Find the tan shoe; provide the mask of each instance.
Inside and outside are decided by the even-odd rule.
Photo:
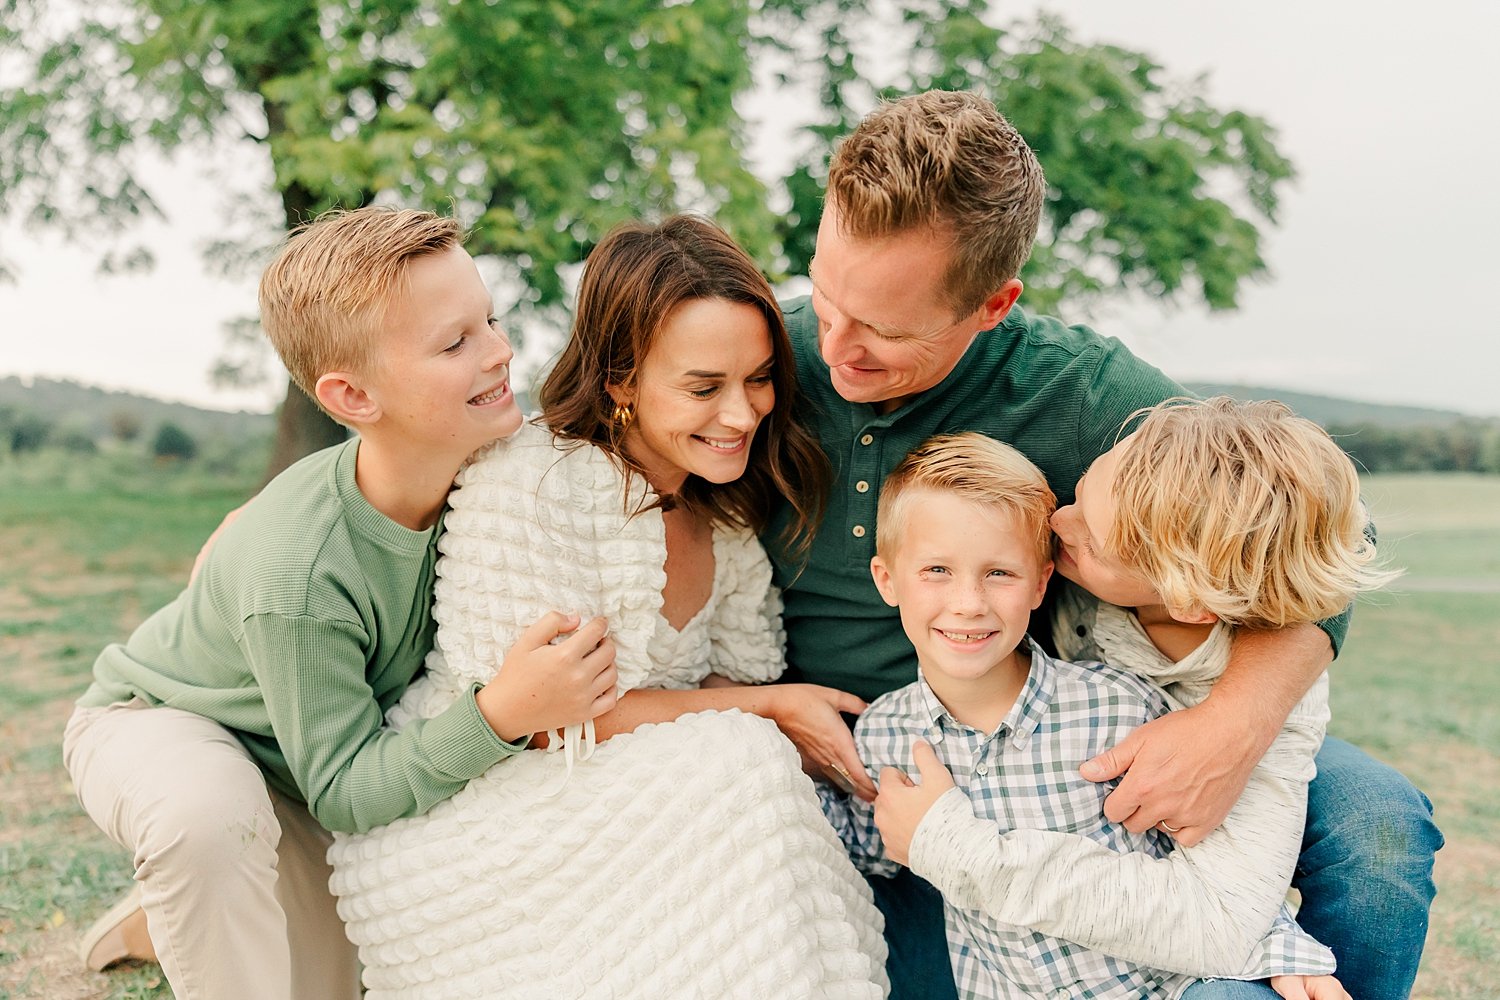
[[[122,962],[156,962],[157,957],[147,929],[146,915],[141,907],[140,889],[136,886],[87,929],[80,943],[79,954],[86,967],[94,971],[102,971]]]

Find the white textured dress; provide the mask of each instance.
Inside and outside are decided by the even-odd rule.
[[[738,712],[703,712],[613,737],[586,757],[530,750],[500,763],[428,813],[358,835],[339,835],[330,853],[340,914],[359,948],[369,1000],[491,998],[873,998],[885,996],[885,946],[871,894],[824,817],[794,749],[769,720]],[[644,483],[626,505],[621,475],[602,450],[557,443],[543,426],[528,423],[511,439],[486,448],[461,474],[450,502],[436,584],[437,645],[422,676],[390,714],[391,725],[432,715],[491,674],[519,633],[550,609],[607,617],[616,647],[620,687],[694,688],[711,671],[745,682],[768,681],[783,671],[779,605],[764,552],[748,531],[715,530],[715,585],[706,606],[679,633],[661,617],[666,535],[659,510],[630,517]]]

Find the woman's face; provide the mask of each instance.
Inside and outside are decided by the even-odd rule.
[[[729,483],[744,475],[754,434],[775,403],[772,344],[769,328],[760,310],[749,304],[711,298],[687,300],[669,314],[651,349],[638,367],[635,386],[611,391],[617,402],[633,402],[636,415],[626,434],[623,447],[645,470],[649,481],[660,494],[676,492],[690,474],[714,483]]]

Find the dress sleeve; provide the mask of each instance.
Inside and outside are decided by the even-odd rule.
[[[647,651],[664,584],[661,546],[652,536],[661,532],[660,516],[650,512],[629,518],[621,477],[603,453],[593,447],[555,445],[547,429],[527,424],[515,438],[480,454],[462,473],[450,502],[437,570],[435,617],[440,668],[462,680],[483,683],[490,678],[520,634],[549,611],[577,614],[583,621],[599,615],[606,617],[614,644],[621,692],[639,685],[651,671]]]
[[[628,498],[623,477],[604,452],[591,446],[555,440],[545,427],[528,423],[512,438],[480,453],[461,473],[451,497],[435,584],[438,659],[431,661],[450,675],[434,682],[451,693],[456,682],[485,683],[522,632],[551,610],[578,615],[581,621],[605,616],[615,650],[619,692],[646,684],[652,670],[648,650],[664,587],[664,529],[659,511],[637,513],[643,481]],[[563,750],[568,760],[589,758],[595,745],[593,719],[580,719],[566,724],[548,751]]]
[[[781,620],[782,604],[779,590],[772,583],[772,568],[766,553],[755,536],[746,530],[716,536],[723,539],[716,547],[716,555],[725,562],[721,576],[724,589],[710,622],[710,667],[712,671],[741,683],[764,683],[778,678],[785,670],[785,634]]]

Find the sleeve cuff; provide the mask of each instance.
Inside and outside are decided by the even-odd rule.
[[[468,780],[478,776],[499,761],[523,751],[529,746],[531,735],[513,743],[501,739],[489,725],[480,711],[475,696],[481,685],[475,683],[447,709],[427,722],[422,737],[434,766],[453,779]]]
[[[1331,645],[1334,659],[1338,657],[1352,617],[1353,605],[1332,618],[1323,620],[1316,623],[1319,628],[1326,634]]]

